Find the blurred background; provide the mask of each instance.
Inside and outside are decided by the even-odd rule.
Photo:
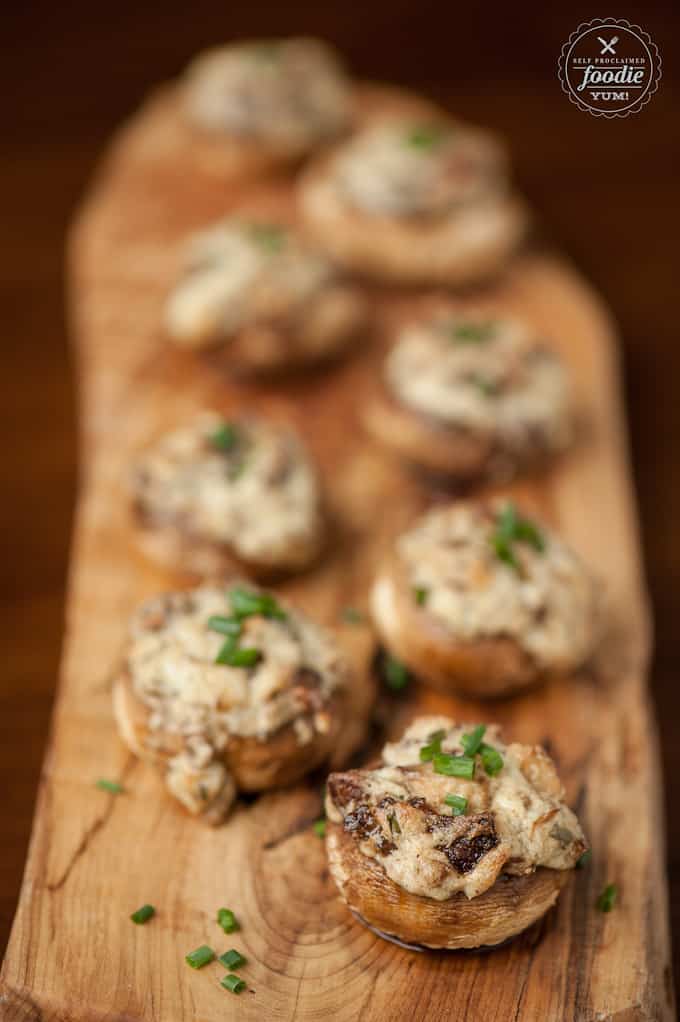
[[[680,812],[673,812],[680,795],[680,630],[677,621],[675,582],[680,582],[680,478],[677,471],[680,436],[679,259],[680,236],[678,43],[680,39],[680,5],[611,3],[606,8],[581,4],[458,5],[448,0],[365,0],[359,6],[337,0],[252,0],[236,5],[199,0],[146,5],[119,0],[117,4],[10,2],[3,8],[3,53],[0,76],[4,238],[0,253],[3,330],[0,414],[8,441],[0,466],[4,485],[0,608],[5,642],[0,685],[0,791],[3,801],[0,846],[0,953],[4,952],[18,892],[49,721],[62,636],[65,581],[77,472],[75,402],[64,309],[63,236],[106,140],[156,82],[176,75],[198,49],[233,38],[263,35],[317,34],[338,46],[357,75],[394,80],[426,92],[461,116],[501,131],[509,141],[518,183],[536,209],[546,235],[576,263],[609,304],[620,327],[624,358],[628,420],[648,579],[656,623],[656,648],[652,676],[665,771],[672,916],[676,949],[676,984],[680,981]],[[580,22],[600,16],[624,17],[648,31],[664,58],[661,88],[640,114],[608,122],[579,111],[561,91],[556,68],[561,46]]]

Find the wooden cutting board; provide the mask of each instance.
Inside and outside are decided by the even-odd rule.
[[[65,1020],[212,1022],[219,1020],[532,1020],[671,1020],[674,1016],[670,968],[658,750],[645,679],[649,652],[649,626],[621,407],[617,349],[611,321],[597,298],[565,261],[540,251],[525,252],[493,291],[551,335],[572,370],[581,423],[578,444],[549,472],[510,489],[559,528],[601,576],[605,584],[609,631],[593,670],[492,706],[444,698],[414,684],[401,698],[382,695],[378,715],[391,736],[417,712],[446,712],[465,720],[498,719],[514,740],[548,742],[593,847],[592,865],[576,874],[542,927],[491,953],[417,953],[381,940],[354,919],[339,900],[326,866],[323,843],[310,827],[320,812],[319,779],[239,806],[225,825],[213,831],[188,817],[166,797],[154,769],[135,760],[118,740],[110,708],[110,685],[131,609],[146,595],[189,582],[152,568],[134,548],[123,484],[131,453],[153,434],[206,406],[225,410],[251,405],[299,426],[320,463],[337,525],[333,548],[319,568],[281,588],[330,625],[339,625],[343,606],[365,608],[368,583],[382,546],[418,511],[444,495],[426,489],[368,441],[358,422],[359,409],[373,382],[387,327],[410,313],[422,296],[373,292],[376,334],[340,366],[277,385],[235,387],[202,362],[168,351],[159,324],[163,298],[175,269],[178,240],[242,200],[291,213],[290,183],[275,179],[247,195],[226,184],[180,143],[172,91],[153,97],[117,140],[73,231],[71,296],[80,402],[82,475],[70,579],[64,660],[22,892],[2,975],[0,1017],[8,1022]],[[204,942],[221,952],[234,945],[246,954],[248,990],[237,998],[218,986],[224,970],[216,964],[194,973],[183,956]],[[339,629],[365,672],[374,645],[368,626],[344,624]],[[226,938],[213,921],[219,906],[233,907],[242,923],[242,932]],[[609,881],[620,885],[620,901],[609,915],[595,911],[595,898]],[[157,906],[157,915],[146,927],[133,926],[128,914],[146,901]],[[97,777],[122,778],[126,793],[115,797],[94,787]]]

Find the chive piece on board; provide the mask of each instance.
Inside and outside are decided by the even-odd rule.
[[[326,818],[320,818],[313,823],[313,829],[316,834],[321,838],[325,837],[326,829]]]
[[[218,961],[226,967],[224,968],[236,970],[247,964],[247,959],[237,949],[232,949],[219,956]]]
[[[233,911],[227,908],[220,908],[217,913],[217,923],[225,933],[231,933],[237,931],[240,927],[235,915]]]
[[[618,888],[616,884],[610,883],[604,889],[596,901],[596,907],[599,911],[607,913],[611,911],[615,905],[618,897]]]
[[[150,920],[155,914],[155,907],[149,904],[145,904],[133,913],[129,918],[136,924],[144,924]]]
[[[95,786],[99,789],[107,792],[111,794],[118,794],[123,793],[125,789],[120,782],[108,780],[109,779],[101,778],[95,782]]]
[[[235,994],[239,994],[246,989],[247,983],[235,974],[227,974],[220,982],[223,987]]]
[[[215,958],[215,951],[206,945],[202,945],[185,956],[185,960],[188,965],[194,969],[199,969],[212,962]]]

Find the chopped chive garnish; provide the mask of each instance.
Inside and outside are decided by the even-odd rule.
[[[234,424],[225,421],[209,435],[209,440],[212,445],[219,450],[224,452],[232,450],[238,441],[238,430]]]
[[[217,615],[209,617],[207,624],[208,629],[227,636],[236,637],[240,636],[242,628],[242,622],[236,618]]]
[[[231,933],[237,931],[240,927],[233,911],[226,908],[220,908],[217,913],[217,923],[225,933]]]
[[[235,639],[230,638],[222,646],[215,660],[215,664],[227,665],[237,667],[249,667],[255,665],[261,656],[260,650],[248,647],[240,648],[236,645]]]
[[[612,883],[607,885],[599,896],[596,902],[596,908],[602,912],[610,912],[615,905],[618,897],[618,886]]]
[[[355,608],[349,606],[344,608],[341,613],[342,619],[347,622],[356,624],[364,622],[365,618],[362,612]]]
[[[446,730],[440,730],[429,734],[427,744],[420,749],[419,756],[421,762],[431,762],[435,755],[441,752],[441,743],[446,734]]]
[[[450,776],[455,776],[470,779],[474,777],[475,762],[474,758],[466,756],[458,756],[440,753],[434,755],[434,772]]]
[[[420,606],[424,606],[427,600],[428,592],[427,588],[421,587],[413,587],[413,596],[416,603]]]
[[[235,587],[228,592],[234,617],[243,618],[255,615],[260,615],[266,618],[282,620],[286,620],[286,614],[272,595],[265,593],[259,593],[240,587]]]
[[[235,949],[232,949],[219,956],[218,960],[228,969],[239,969],[247,963],[247,958]]]
[[[320,818],[313,823],[313,829],[316,834],[321,838],[325,837],[326,829],[326,818]]]
[[[483,743],[480,748],[480,753],[483,767],[488,776],[494,776],[500,772],[504,765],[503,759],[501,755],[496,749],[489,745]]]
[[[513,547],[513,543],[524,542],[541,554],[545,549],[545,541],[541,532],[529,519],[525,518],[518,513],[513,504],[509,503],[498,514],[496,520],[496,527],[490,537],[491,544],[497,557],[519,572],[520,568]]]
[[[398,660],[392,657],[387,657],[384,666],[384,676],[387,686],[393,691],[401,691],[407,686],[410,679],[409,673],[406,667]]]
[[[192,968],[199,969],[212,962],[215,958],[215,953],[211,948],[206,945],[201,946],[185,956],[185,960]]]
[[[145,904],[133,913],[129,918],[136,924],[144,924],[150,920],[155,914],[155,907],[149,904]]]
[[[454,324],[450,329],[450,333],[452,338],[460,343],[479,343],[489,341],[493,336],[496,330],[496,324],[491,321],[481,323],[476,323],[470,322]]]
[[[241,460],[233,462],[229,466],[227,470],[227,477],[229,481],[233,482],[240,478],[245,470],[247,463],[245,459],[241,459]]]
[[[286,241],[286,232],[284,228],[279,225],[260,223],[253,223],[249,225],[250,237],[257,245],[266,250],[273,253],[281,251]]]
[[[401,834],[401,828],[398,820],[395,813],[391,813],[388,817],[389,826],[392,833]]]
[[[111,781],[100,777],[95,783],[97,788],[112,794],[119,794],[124,792],[123,785],[116,781]]]
[[[235,994],[240,994],[247,986],[246,982],[236,975],[234,974],[227,974],[221,981],[221,985]]]
[[[406,133],[404,140],[407,145],[416,149],[427,150],[431,149],[439,144],[451,133],[449,129],[440,125],[419,125],[414,127]]]
[[[495,396],[498,392],[498,385],[491,379],[478,373],[468,375],[468,381],[480,391],[484,396],[489,397]]]
[[[482,744],[482,740],[486,731],[486,725],[479,724],[471,732],[462,735],[461,742],[465,754],[469,756],[474,756],[479,750]]]
[[[577,869],[582,869],[586,867],[590,864],[592,857],[592,849],[587,849],[579,858],[575,864]]]
[[[468,806],[468,800],[466,797],[455,794],[448,794],[445,798],[445,803],[452,808],[452,815],[455,816],[464,815]]]

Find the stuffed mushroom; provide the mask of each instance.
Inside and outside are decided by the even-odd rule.
[[[445,717],[417,718],[398,742],[387,744],[377,766],[329,775],[326,800],[326,841],[330,871],[345,902],[360,919],[382,934],[410,944],[442,949],[462,949],[497,945],[527,929],[550,909],[587,846],[577,818],[564,802],[564,792],[551,759],[541,747],[504,742],[496,725],[463,726]]]
[[[185,425],[161,436],[138,457],[131,474],[130,486],[139,544],[150,557],[173,569],[216,576],[236,567],[246,568],[252,575],[263,577],[300,570],[309,565],[321,550],[325,529],[318,475],[299,438],[290,428],[257,417],[241,415],[226,419],[214,412],[204,412]]]
[[[340,61],[332,49],[318,40],[306,38],[239,41],[201,53],[188,67],[182,85],[183,110],[187,123],[195,133],[197,145],[213,145],[215,164],[235,174],[252,172],[294,161],[348,129],[352,116],[352,88]]]
[[[331,358],[348,347],[365,324],[365,304],[356,287],[349,284],[327,257],[309,246],[292,227],[285,224],[235,215],[195,235],[186,246],[183,269],[167,301],[165,319],[170,338],[177,346],[208,353],[224,368],[237,373],[278,372]]]
[[[386,117],[369,125],[347,142],[312,164],[301,180],[301,206],[310,231],[333,257],[350,268],[377,278],[404,283],[466,284],[490,276],[500,269],[521,241],[528,221],[524,204],[510,192],[504,150],[492,136],[438,114],[424,118]]]
[[[498,500],[490,502],[462,502],[438,507],[424,514],[394,542],[374,581],[371,595],[373,620],[387,650],[419,678],[438,688],[476,697],[501,696],[520,690],[548,676],[565,675],[581,666],[592,655],[599,633],[597,590],[592,577],[578,556],[553,532],[526,515],[510,502]]]
[[[228,813],[238,791],[257,792],[293,782],[321,763],[333,751],[350,711],[349,691],[354,683],[351,665],[331,634],[292,606],[249,584],[235,582],[228,586],[200,588],[158,596],[143,604],[133,617],[120,673],[114,684],[114,710],[122,738],[137,755],[160,765],[168,791],[192,813],[216,824]]]
[[[567,376],[559,357],[545,345],[539,333],[523,320],[486,309],[438,306],[401,330],[387,356],[378,390],[364,412],[368,431],[405,460],[434,473],[459,479],[508,476],[517,470],[541,463],[567,446],[571,435],[571,409]]]

